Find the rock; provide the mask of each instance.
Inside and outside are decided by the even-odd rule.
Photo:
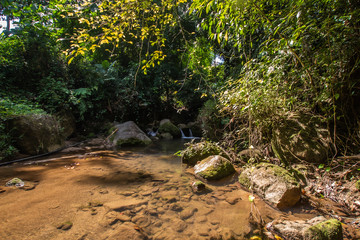
[[[144,235],[144,234],[137,230],[139,229],[135,224],[127,222],[126,222],[124,223],[113,230],[111,232],[113,233],[106,239],[125,239],[140,240],[144,240],[148,238]]]
[[[121,124],[117,124],[113,127],[118,129],[110,139],[111,140],[113,145],[116,146],[124,146],[143,145],[147,145],[151,143],[152,141],[133,121],[129,121]]]
[[[182,232],[187,228],[187,224],[182,220],[177,219],[175,220],[174,221],[172,225],[172,228],[177,232]]]
[[[237,239],[236,236],[236,234],[229,228],[221,228],[220,230],[219,228],[220,235],[222,240],[233,240]]]
[[[331,219],[326,221],[318,223],[312,226],[305,231],[304,235],[304,239],[307,240],[342,240],[343,238],[343,233],[342,226],[341,222],[336,219]]]
[[[225,201],[232,205],[234,205],[235,204],[241,200],[242,200],[241,197],[231,196],[233,197],[228,197],[224,200],[227,200]]]
[[[181,133],[180,129],[173,124],[169,119],[164,119],[160,121],[160,125],[158,131],[160,134],[167,133],[171,134],[174,138],[179,138],[181,137]]]
[[[285,220],[276,220],[267,224],[266,228],[271,231],[277,234],[286,239],[293,240],[298,240],[302,239],[307,240],[342,240],[343,238],[342,227],[341,222],[335,219],[326,220],[324,217],[320,216],[306,221],[302,220],[291,221]]]
[[[73,223],[69,221],[62,223],[58,225],[57,224],[57,229],[60,229],[65,231],[71,229],[73,225]]]
[[[356,189],[359,190],[360,190],[360,180],[358,180],[355,184]]]
[[[136,216],[132,218],[132,222],[136,223],[136,224],[142,228],[144,228],[148,227],[151,223],[150,217],[142,214],[137,214]]]
[[[6,125],[9,132],[12,132],[15,139],[17,148],[23,153],[33,155],[45,153],[53,151],[58,149],[64,146],[64,137],[60,130],[60,125],[54,116],[44,114],[31,114],[27,115],[15,116],[14,118],[7,120]]]
[[[123,199],[111,202],[105,203],[104,206],[112,210],[117,211],[123,211],[125,210],[134,208],[142,205],[146,205],[148,202],[144,200],[139,200],[131,198],[129,199]]]
[[[75,118],[72,113],[71,111],[66,110],[62,110],[56,114],[55,115],[60,125],[61,130],[61,134],[63,135],[65,139],[69,137],[75,132],[76,128],[76,123]]]
[[[288,208],[294,206],[300,199],[301,191],[299,182],[290,172],[283,168],[276,165],[265,163],[261,163],[255,166],[247,168],[240,174],[239,179],[240,184],[245,187],[253,189],[257,194],[274,206],[280,209]]]
[[[168,140],[172,140],[173,138],[173,137],[170,133],[166,132],[165,133],[161,133],[160,136],[162,139]]]
[[[198,211],[198,209],[196,208],[192,208],[188,207],[190,208],[185,208],[180,214],[180,218],[183,220],[185,220],[193,216],[196,211]]]
[[[218,155],[214,155],[216,156],[210,156],[194,166],[194,171],[196,176],[209,180],[218,180],[234,173],[236,171],[235,170],[231,162],[225,158]]]
[[[183,163],[186,163],[190,165],[195,165],[197,162],[202,160],[210,156],[215,155],[220,155],[221,151],[221,149],[215,144],[207,141],[203,141],[198,143],[192,144],[185,149],[182,153],[182,159]]]
[[[206,189],[206,185],[201,181],[195,181],[197,182],[193,182],[191,185],[192,188],[195,193],[204,192]]]
[[[326,128],[321,122],[320,117],[314,116],[309,114],[291,113],[283,120],[275,124],[274,125],[272,138],[271,142],[274,153],[281,161],[288,165],[295,162],[304,161],[312,163],[320,163],[326,161],[329,151],[331,147],[330,134]]]

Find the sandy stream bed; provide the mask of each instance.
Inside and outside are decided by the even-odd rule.
[[[301,206],[284,213],[272,208],[257,197],[253,206],[249,199],[249,193],[241,189],[234,176],[221,183],[209,184],[212,191],[205,194],[195,194],[190,186],[195,179],[178,158],[170,154],[158,152],[146,153],[127,151],[97,151],[92,153],[71,154],[50,156],[46,161],[33,162],[30,164],[20,163],[0,168],[0,239],[12,240],[27,239],[41,240],[47,239],[170,239],[248,239],[260,231],[253,223],[261,218],[266,222],[281,217],[288,219],[309,219],[320,214],[315,210]],[[25,181],[25,188],[5,187],[6,182],[16,177]]]

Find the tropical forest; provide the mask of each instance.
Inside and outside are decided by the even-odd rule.
[[[360,239],[360,4],[356,0],[42,0],[0,0],[0,239],[137,240],[234,240],[241,239],[264,240],[288,240],[312,239],[323,240]]]

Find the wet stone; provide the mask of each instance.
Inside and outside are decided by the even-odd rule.
[[[195,220],[197,221],[195,222],[203,223],[208,221],[207,217],[205,216],[201,216]]]
[[[68,221],[69,222],[65,222],[58,225],[57,226],[56,228],[62,230],[66,231],[67,230],[71,229],[73,225],[72,223]]]
[[[202,236],[209,236],[211,229],[209,226],[205,225],[200,225],[200,226],[196,228],[199,235]]]
[[[148,202],[143,200],[129,199],[121,199],[121,200],[105,203],[104,206],[112,210],[118,211],[122,211],[128,209],[132,209],[139,206],[148,204],[146,203]]]
[[[136,223],[139,226],[143,228],[148,227],[151,223],[151,221],[149,217],[148,216],[140,215],[138,216],[136,216],[132,218],[132,222]]]
[[[175,222],[174,220],[173,229],[178,232],[182,232],[187,228],[187,224],[184,221],[180,220],[176,220]]]
[[[175,204],[171,204],[169,207],[170,210],[174,211],[179,212],[183,210],[183,207],[178,204],[174,203]]]
[[[227,228],[223,228],[219,230],[220,234],[222,238],[220,239],[225,240],[230,240],[237,239],[236,236],[236,235],[231,229]]]
[[[229,197],[225,199],[229,204],[233,205],[240,201],[241,200],[243,200],[239,197]]]
[[[180,218],[184,220],[189,218],[193,216],[194,214],[198,209],[196,208],[187,208],[183,210],[180,214]]]

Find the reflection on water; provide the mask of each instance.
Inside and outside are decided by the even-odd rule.
[[[134,223],[139,225],[150,239],[242,239],[251,235],[256,228],[250,224],[251,220],[256,222],[256,217],[260,219],[258,212],[253,209],[261,210],[265,215],[261,217],[266,219],[268,215],[274,217],[280,213],[256,199],[254,203],[249,202],[249,193],[241,190],[236,182],[237,175],[232,176],[220,184],[217,182],[207,183],[208,189],[205,193],[195,193],[191,187],[192,183],[197,180],[192,173],[192,169],[182,165],[180,157],[173,154],[184,147],[185,140],[175,140],[158,142],[144,148],[118,149],[119,153],[128,153],[131,149],[131,154],[127,155],[126,165],[130,169],[141,172],[150,177],[129,196],[124,196],[124,202],[130,199],[147,200],[140,211],[129,209],[121,213],[132,218]],[[118,161],[125,161],[122,157]],[[128,195],[128,191],[123,194]]]

